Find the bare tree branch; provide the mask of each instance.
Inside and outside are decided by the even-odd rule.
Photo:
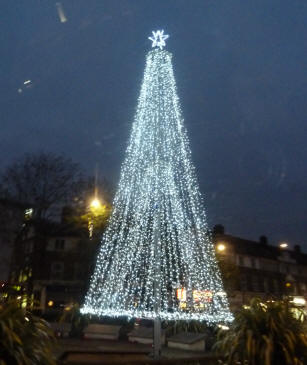
[[[27,154],[21,159],[9,165],[0,177],[0,184],[3,195],[29,205],[34,208],[36,217],[41,218],[47,218],[53,215],[59,207],[71,202],[74,196],[77,196],[83,180],[80,167],[70,159],[63,156],[49,153],[41,153],[37,154]]]

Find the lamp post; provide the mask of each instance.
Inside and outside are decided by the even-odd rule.
[[[91,240],[93,236],[94,224],[94,218],[97,214],[97,211],[102,207],[100,202],[98,198],[96,196],[91,202],[89,206],[88,226],[89,236],[89,237]]]

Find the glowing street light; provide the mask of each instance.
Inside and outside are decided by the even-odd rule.
[[[93,236],[94,226],[97,222],[98,217],[102,216],[104,214],[105,210],[105,205],[102,205],[99,199],[98,199],[96,195],[91,202],[90,201],[88,212],[88,225],[89,237],[92,238]]]
[[[91,201],[90,206],[90,207],[96,209],[100,207],[101,205],[100,201],[96,198],[95,198]]]
[[[286,249],[288,246],[289,245],[285,242],[283,242],[279,244],[279,247],[282,249]]]
[[[225,251],[226,247],[225,244],[221,243],[220,242],[217,246],[217,250],[220,252],[221,252]]]

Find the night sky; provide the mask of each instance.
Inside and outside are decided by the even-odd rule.
[[[301,244],[307,252],[307,130],[306,126],[307,106],[307,2],[303,0],[189,0],[101,0],[39,1],[2,1],[0,20],[1,63],[0,74],[0,148],[0,169],[27,152],[47,151],[63,153],[82,165],[87,172],[92,174],[97,163],[101,175],[116,185],[127,144],[145,66],[145,56],[152,46],[148,38],[152,30],[163,29],[169,36],[166,49],[173,53],[173,62],[178,91],[201,189],[204,196],[209,225],[223,223],[228,233],[254,239],[263,234],[268,235],[270,243],[276,244],[282,240],[292,245]]]

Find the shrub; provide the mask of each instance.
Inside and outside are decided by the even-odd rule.
[[[52,351],[55,341],[52,331],[46,321],[21,308],[18,302],[10,302],[0,305],[0,365],[55,365],[56,363],[54,355]]]
[[[228,364],[269,365],[302,365],[306,364],[307,358],[307,337],[302,319],[295,318],[293,314],[293,309],[288,301],[262,303],[259,299],[255,299],[250,302],[250,307],[243,309],[236,314],[235,319],[228,331],[220,331],[218,335],[218,340],[214,347],[222,354]]]

